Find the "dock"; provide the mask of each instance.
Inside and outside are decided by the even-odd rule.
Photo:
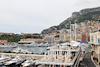
[[[45,56],[45,55],[32,54],[22,54],[10,53],[0,53],[0,57],[2,55],[13,57],[19,56],[24,58],[28,58],[29,57],[30,58],[39,59]]]

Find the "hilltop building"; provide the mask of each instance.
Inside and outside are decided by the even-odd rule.
[[[0,44],[5,44],[6,43],[7,45],[8,41],[6,40],[0,40]]]

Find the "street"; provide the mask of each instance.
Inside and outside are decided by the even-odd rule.
[[[85,67],[96,67],[92,61],[91,58],[91,53],[89,51],[84,57],[83,62],[85,65]]]

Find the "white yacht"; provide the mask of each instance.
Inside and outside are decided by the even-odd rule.
[[[6,56],[3,54],[2,54],[0,59],[0,63],[2,63],[6,61],[12,59],[10,57]]]
[[[33,41],[19,41],[18,44],[22,46],[34,46],[35,42]]]
[[[19,47],[14,50],[11,52],[20,53],[30,53],[28,54],[33,53],[29,51],[25,49],[25,50],[18,46]]]
[[[39,47],[48,47],[50,45],[47,43],[41,43],[36,45]]]
[[[15,58],[5,63],[5,66],[11,65],[11,64],[23,61],[25,60],[19,56],[16,56]]]
[[[30,67],[34,65],[35,63],[35,61],[31,59],[26,60],[23,64],[22,62],[22,67]]]

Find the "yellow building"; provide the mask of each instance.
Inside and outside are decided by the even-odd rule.
[[[62,30],[59,35],[60,36],[59,39],[61,41],[66,41],[66,32],[62,32]]]
[[[100,65],[100,32],[96,32],[94,33],[90,33],[90,42],[92,45],[92,55],[95,62],[99,65]]]

